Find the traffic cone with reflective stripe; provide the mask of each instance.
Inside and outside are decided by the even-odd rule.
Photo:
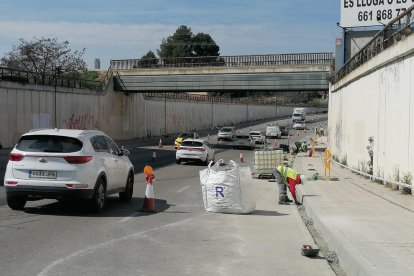
[[[156,153],[154,150],[151,161],[154,162],[156,161]]]
[[[277,144],[276,140],[273,140],[272,144],[272,148],[275,149],[277,145]]]
[[[148,212],[153,213],[157,212],[157,211],[155,207],[155,201],[153,187],[152,181],[154,177],[154,175],[148,175],[150,176],[146,176],[146,181],[147,185],[145,195],[142,211],[144,212]]]
[[[240,162],[243,163],[244,163],[244,161],[243,152],[240,152]]]
[[[163,145],[162,140],[160,137],[159,144],[159,148],[163,148]]]

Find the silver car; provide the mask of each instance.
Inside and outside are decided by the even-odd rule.
[[[234,140],[236,136],[236,132],[237,132],[235,127],[222,127],[218,133],[218,140],[227,140],[232,141]]]
[[[234,149],[239,148],[245,148],[252,149],[252,151],[255,147],[255,142],[253,138],[248,134],[238,134],[233,142],[233,147]]]

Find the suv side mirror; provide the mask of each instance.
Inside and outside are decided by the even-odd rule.
[[[122,148],[121,149],[121,156],[129,156],[130,155],[130,151],[126,149]]]

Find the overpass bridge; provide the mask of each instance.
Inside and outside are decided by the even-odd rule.
[[[328,83],[332,53],[310,53],[236,56],[200,57],[188,57],[168,59],[146,59],[110,60],[110,68],[115,72],[114,79],[114,90],[125,92],[206,92],[229,91],[269,92],[282,91],[328,91],[329,87]]]

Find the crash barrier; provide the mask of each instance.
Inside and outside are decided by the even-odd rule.
[[[211,212],[239,214],[245,214],[253,212],[256,207],[256,190],[252,184],[251,172],[249,167],[241,167],[231,159],[226,165],[222,159],[213,164],[211,161],[207,168],[199,172],[200,178],[200,182],[202,189],[202,194],[205,210]]]
[[[379,177],[374,176],[355,169],[353,169],[336,161],[332,158],[331,157],[330,161],[342,167],[350,170],[355,173],[362,175],[370,179],[371,180],[381,181],[383,183],[388,183],[396,185],[398,185],[400,189],[404,189],[403,188],[412,190],[412,185],[400,182],[398,182],[394,181]]]
[[[273,171],[275,168],[283,163],[283,150],[256,150],[254,153],[254,171],[253,176],[257,177],[258,178],[271,178],[273,175]]]

